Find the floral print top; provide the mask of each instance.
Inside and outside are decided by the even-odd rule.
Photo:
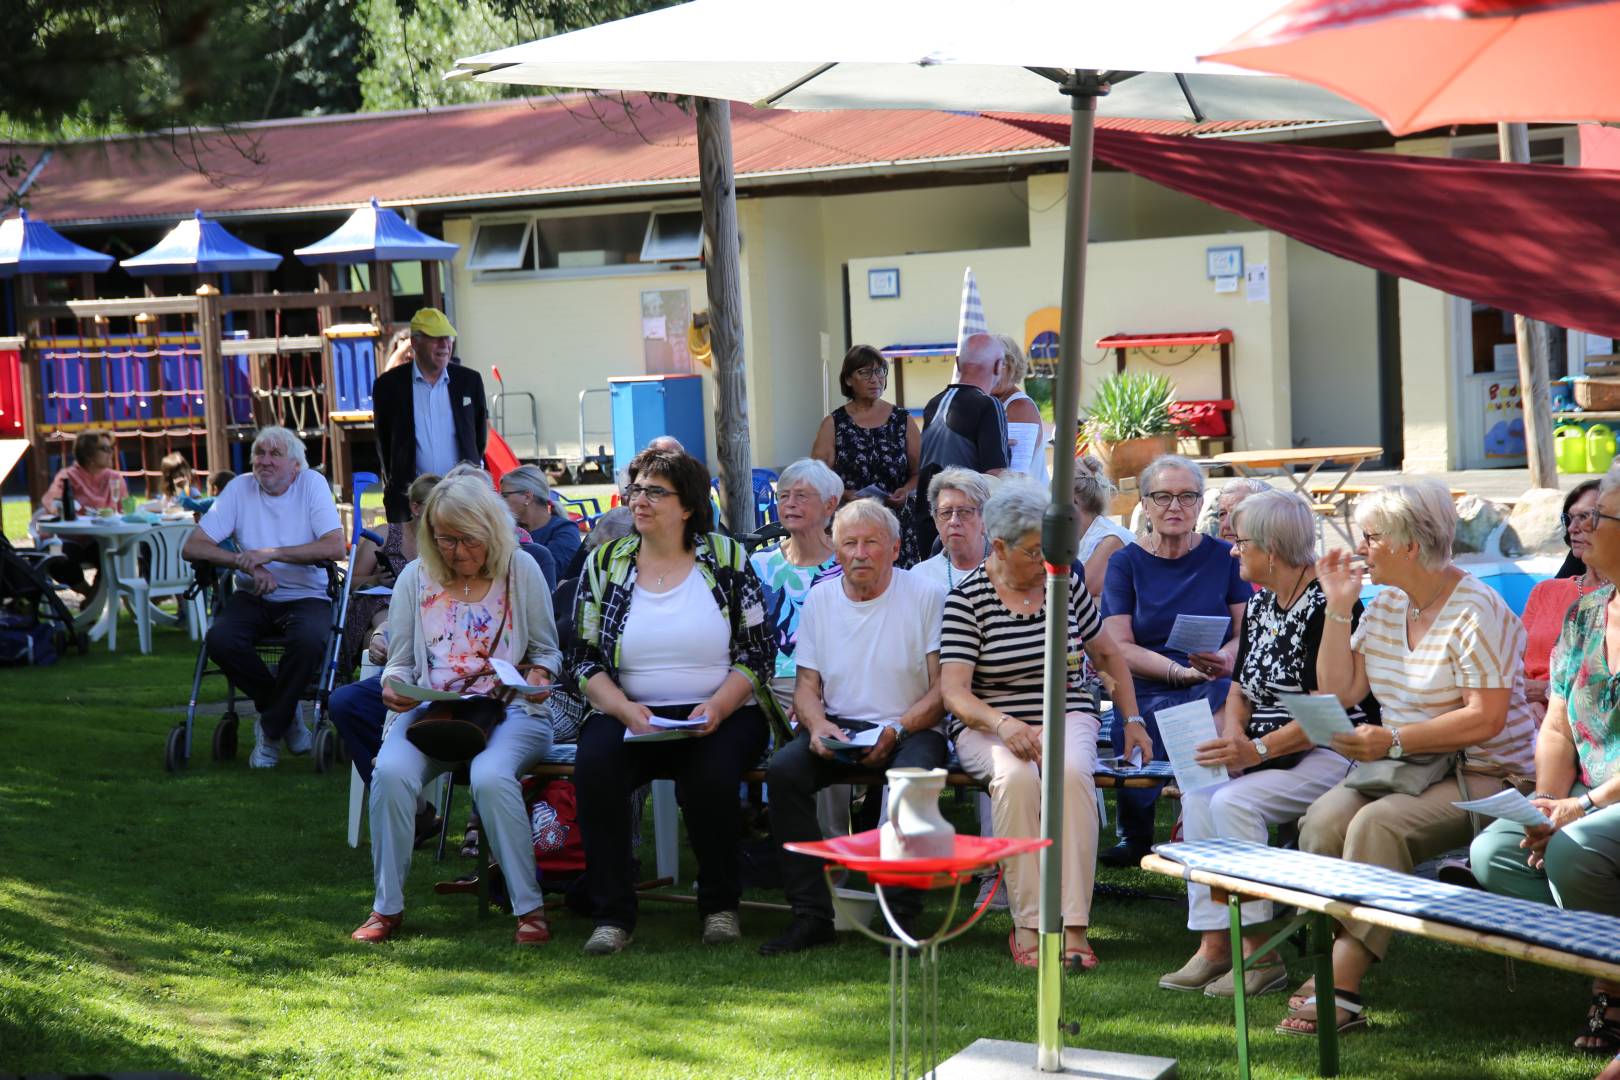
[[[1567,701],[1569,723],[1576,747],[1581,783],[1593,788],[1613,776],[1620,762],[1620,676],[1610,672],[1606,654],[1605,634],[1607,605],[1615,590],[1612,583],[1587,594],[1571,608],[1551,657],[1549,694]]]
[[[421,601],[421,620],[429,663],[428,686],[438,690],[457,690],[472,693],[488,693],[496,683],[492,674],[467,682],[460,680],[488,669],[488,659],[493,656],[512,661],[509,637],[503,630],[509,627],[510,615],[505,579],[494,581],[484,599],[477,601],[464,600],[429,579]]]
[[[799,566],[788,561],[778,545],[755,553],[750,558],[750,563],[765,590],[768,619],[774,629],[776,649],[775,678],[792,678],[796,676],[796,649],[801,609],[812,586],[823,580],[841,576],[843,569],[833,556],[816,566]]]

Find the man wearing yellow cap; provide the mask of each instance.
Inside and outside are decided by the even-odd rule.
[[[444,313],[436,308],[421,308],[410,321],[412,361],[379,374],[373,385],[373,410],[384,481],[384,504],[389,522],[409,521],[408,487],[416,477],[425,473],[443,475],[462,460],[482,465],[488,429],[485,393],[480,374],[452,360],[456,331]]]

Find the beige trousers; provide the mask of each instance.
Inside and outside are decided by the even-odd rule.
[[[1330,856],[1409,873],[1419,863],[1453,849],[1467,846],[1475,835],[1469,814],[1451,804],[1462,798],[1456,776],[1451,774],[1416,796],[1393,794],[1374,799],[1338,783],[1314,802],[1301,821],[1300,850]],[[1386,952],[1392,931],[1355,920],[1344,920],[1344,929],[1380,960]],[[1508,779],[1465,771],[1469,798],[1481,798],[1505,789]]]
[[[1099,722],[1093,715],[1069,712],[1065,726],[1065,764],[1061,874],[1063,924],[1067,927],[1088,927],[1099,831],[1094,778]],[[956,737],[957,755],[965,772],[989,786],[995,837],[1037,837],[1041,835],[1041,774],[1036,764],[1018,759],[996,735],[965,729]],[[1039,929],[1040,879],[1038,853],[1029,853],[1006,860],[1005,878],[1014,925],[1027,929]]]

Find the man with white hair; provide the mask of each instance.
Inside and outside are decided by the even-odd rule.
[[[974,334],[967,339],[957,360],[955,381],[928,402],[923,417],[918,474],[913,517],[917,533],[919,557],[929,558],[937,535],[926,498],[932,477],[945,467],[958,466],[976,472],[999,476],[1010,466],[1007,420],[1002,404],[993,395],[1005,358],[1004,345],[990,334]]]
[[[794,705],[799,728],[796,738],[772,757],[766,776],[774,843],[821,840],[814,795],[825,786],[847,782],[850,774],[896,767],[938,768],[946,764],[947,744],[939,723],[943,713],[939,684],[939,651],[944,592],[931,581],[894,565],[900,550],[899,524],[892,512],[872,498],[847,503],[834,517],[832,535],[843,576],[822,581],[809,590],[800,613]],[[784,934],[759,948],[767,956],[801,951],[833,941],[833,910],[819,860],[785,852],[779,857],[794,919]],[[902,923],[919,914],[923,894],[900,889],[891,906]],[[844,740],[877,730],[876,741],[856,750],[835,750],[826,740]]]
[[[344,558],[344,533],[329,486],[322,477],[308,469],[303,442],[288,428],[269,427],[259,430],[251,449],[252,472],[230,481],[184,544],[184,558],[234,570],[237,585],[207,635],[208,654],[235,686],[253,700],[259,713],[251,768],[273,768],[279,759],[275,743],[285,738],[289,751],[307,754],[312,737],[298,718],[298,698],[320,667],[331,621],[326,575],[319,564]],[[257,641],[270,636],[283,637],[287,643],[274,675],[256,651]],[[234,539],[235,551],[221,546]]]

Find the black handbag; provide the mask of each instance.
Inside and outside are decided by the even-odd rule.
[[[427,757],[439,761],[458,764],[472,760],[487,747],[491,731],[505,717],[506,705],[492,697],[476,697],[452,701],[434,702],[411,722],[406,732],[407,739]]]

